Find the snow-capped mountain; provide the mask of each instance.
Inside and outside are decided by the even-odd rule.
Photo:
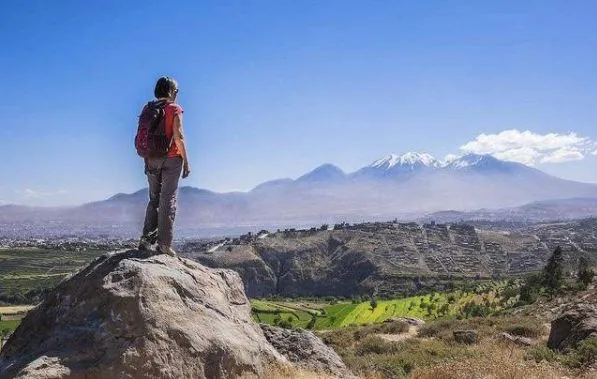
[[[438,159],[427,153],[408,152],[401,155],[393,153],[377,160],[362,169],[374,169],[391,170],[397,167],[413,170],[420,168],[425,168],[442,169],[446,168],[453,169],[459,169],[482,168],[490,170],[511,168],[516,167],[529,167],[522,164],[500,160],[490,155],[468,154],[460,157],[452,156],[447,159],[443,160]]]
[[[500,160],[490,155],[469,154],[446,162],[442,166],[442,168],[446,168],[452,170],[474,170],[483,171],[487,173],[502,172],[509,172],[519,170],[523,170],[537,173],[541,171],[519,163]]]
[[[435,169],[440,167],[440,162],[430,154],[424,153],[409,152],[402,155],[395,154],[391,154],[375,161],[369,165],[364,167],[350,175],[354,179],[358,180],[362,179],[373,180],[383,179],[406,180],[418,172],[422,171]]]
[[[418,215],[444,210],[467,211],[484,208],[490,209],[513,207],[537,201],[572,198],[597,198],[597,185],[576,182],[560,179],[519,163],[503,161],[488,155],[466,155],[441,161],[427,153],[390,154],[352,173],[346,173],[334,165],[325,164],[295,179],[278,179],[262,183],[249,192],[219,193],[187,187],[180,188],[179,197],[179,215],[177,223],[184,228],[310,223],[392,218],[407,214]],[[122,223],[137,225],[142,222],[147,193],[143,190],[132,194],[119,194],[109,199],[59,211],[45,209],[1,207],[0,222],[30,219],[37,223],[55,220],[76,225],[100,224],[115,225]]]
[[[429,154],[425,153],[409,152],[402,155],[395,154],[393,153],[387,156],[377,160],[367,167],[375,168],[390,169],[396,166],[403,166],[413,168],[421,166],[428,167],[438,167],[440,162],[435,158]]]
[[[349,175],[356,179],[365,179],[374,180],[381,179],[406,180],[410,179],[422,173],[431,174],[429,173],[448,172],[454,173],[458,172],[462,174],[476,172],[482,174],[510,173],[524,171],[530,173],[545,175],[543,173],[535,169],[516,162],[509,162],[500,160],[490,155],[484,155],[470,154],[459,157],[452,157],[446,160],[440,160],[426,153],[409,152],[401,155],[397,154],[391,154],[381,158],[353,173]]]

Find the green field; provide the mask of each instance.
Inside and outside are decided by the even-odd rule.
[[[0,248],[0,304],[35,304],[40,298],[41,293],[54,287],[68,275],[87,265],[105,251],[95,250],[70,251],[57,249],[23,248]],[[0,333],[4,330],[12,331],[19,325],[22,315],[14,316],[8,313],[0,322]]]
[[[472,304],[484,304],[486,308],[496,311],[510,305],[501,300],[497,294],[504,288],[505,282],[487,282],[476,283],[474,288],[469,287],[467,291],[459,290],[448,293],[436,293],[389,300],[378,299],[375,307],[368,301],[335,300],[327,302],[317,300],[305,301],[291,300],[261,300],[255,299],[251,301],[254,320],[259,322],[311,329],[330,329],[345,326],[379,323],[391,318],[409,316],[428,320],[453,316],[461,316],[466,305]],[[68,275],[83,267],[103,252],[98,250],[71,251],[33,248],[21,248],[17,249],[0,249],[0,302],[11,304],[36,304],[41,298],[41,292],[52,288]],[[0,328],[14,329],[19,321],[5,318],[0,324]]]
[[[498,294],[503,287],[505,283],[484,283],[485,288],[474,292],[455,291],[448,293],[438,293],[391,300],[379,300],[374,308],[369,301],[356,303],[344,301],[330,303],[319,303],[296,301],[279,301],[255,300],[251,301],[254,319],[259,322],[271,324],[279,324],[282,319],[292,326],[306,328],[311,320],[315,319],[312,329],[330,329],[344,326],[380,323],[388,319],[398,317],[413,317],[428,320],[450,317],[461,316],[467,305],[473,304],[484,305],[493,312],[498,311],[512,304],[515,298],[504,303]]]
[[[36,293],[53,287],[69,274],[86,265],[103,252],[93,250],[79,251],[70,251],[55,249],[23,248],[2,248],[0,252],[0,301],[11,304],[25,304],[35,302]]]
[[[6,329],[7,329],[12,332],[18,326],[21,321],[19,320],[8,320],[4,321],[0,321],[0,332],[1,332]]]

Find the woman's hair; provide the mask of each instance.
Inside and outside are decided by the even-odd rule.
[[[160,98],[169,97],[174,91],[178,87],[177,82],[173,79],[169,77],[160,77],[157,82],[154,90],[154,94],[156,98]]]

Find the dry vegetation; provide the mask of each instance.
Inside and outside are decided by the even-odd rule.
[[[286,366],[274,365],[266,367],[262,375],[258,376],[250,374],[242,376],[240,379],[309,379],[335,379],[337,378],[323,373],[304,370],[290,365]]]
[[[526,359],[524,349],[513,344],[495,340],[486,340],[471,349],[475,354],[471,357],[439,364],[432,367],[424,367],[415,369],[409,377],[415,379],[477,379],[481,377],[488,379],[548,379],[580,377],[571,371],[545,361],[538,363]]]
[[[20,305],[16,306],[0,306],[0,314],[5,315],[11,315],[16,314],[25,313],[34,307],[35,306],[27,305]]]
[[[484,378],[488,379],[545,378],[597,378],[597,373],[577,368],[573,365],[567,364],[567,360],[574,359],[573,355],[565,356],[551,351],[545,345],[549,331],[541,321],[533,317],[500,317],[494,316],[461,320],[445,320],[428,323],[419,330],[419,336],[394,342],[381,338],[379,334],[384,332],[372,326],[361,328],[343,328],[321,334],[323,340],[337,351],[352,371],[365,378],[406,378],[453,379]],[[457,343],[453,336],[453,330],[473,329],[477,331],[480,339],[478,344],[469,345]],[[533,342],[532,346],[521,346],[494,338],[501,332],[531,338]],[[404,332],[403,328],[395,327],[397,333]]]

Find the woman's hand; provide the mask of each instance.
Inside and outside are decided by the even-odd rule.
[[[185,162],[183,167],[183,171],[182,176],[183,179],[188,177],[191,171],[188,163],[186,162]]]

